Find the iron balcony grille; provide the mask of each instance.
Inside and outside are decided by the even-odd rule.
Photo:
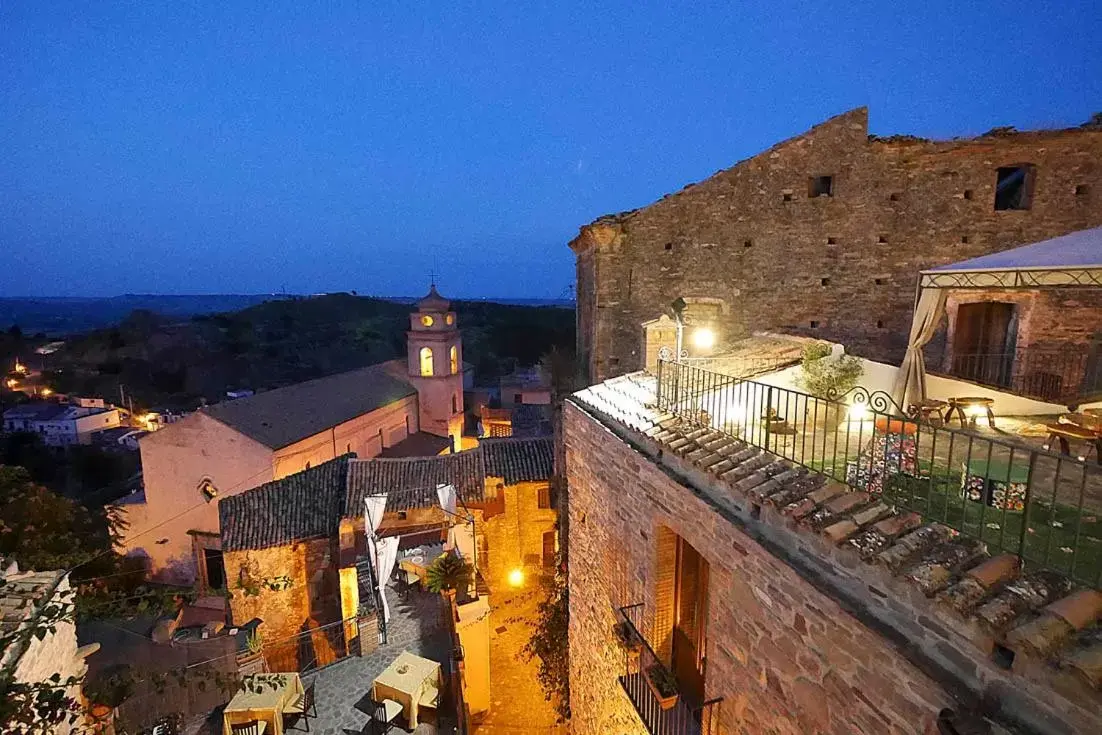
[[[858,388],[844,395],[825,398],[749,380],[744,380],[683,364],[659,362],[657,389],[658,409],[677,416],[690,425],[719,431],[791,462],[868,493],[871,500],[917,512],[928,522],[939,522],[966,537],[982,542],[992,553],[1015,553],[1025,565],[1053,570],[1089,586],[1100,587],[1102,575],[1102,466],[1045,450],[906,417],[887,395]]]
[[[940,371],[950,376],[1009,391],[1022,396],[1045,401],[1074,405],[1081,397],[1095,395],[1102,391],[1102,360],[1083,349],[1046,349],[1024,348],[1007,352],[954,354],[947,361],[932,359],[928,363],[932,372]]]

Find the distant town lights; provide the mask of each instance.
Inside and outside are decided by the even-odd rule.
[[[521,568],[514,568],[509,572],[507,577],[509,585],[513,587],[521,587],[524,582],[524,574]]]
[[[715,334],[712,329],[700,327],[694,330],[692,337],[693,343],[696,348],[702,350],[709,350],[714,347],[716,340]]]

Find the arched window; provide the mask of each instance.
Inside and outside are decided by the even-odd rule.
[[[450,373],[454,375],[458,373],[458,355],[456,346],[452,346],[449,351]]]
[[[433,354],[431,348],[427,347],[423,347],[420,351],[420,376],[433,376]]]

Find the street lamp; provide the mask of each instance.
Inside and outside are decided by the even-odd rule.
[[[684,314],[687,304],[682,297],[679,297],[671,302],[668,308],[676,323],[675,353],[675,362],[682,362],[684,327],[685,325]]]

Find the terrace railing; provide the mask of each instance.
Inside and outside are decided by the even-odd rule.
[[[937,373],[940,366],[950,376],[1009,391],[1019,395],[1046,401],[1069,404],[1075,403],[1079,397],[1094,395],[1102,390],[1102,359],[1093,359],[1089,351],[1078,346],[1058,349],[1024,348],[1006,352],[955,354],[948,361],[932,360],[928,365],[931,371]]]
[[[621,684],[650,735],[712,735],[718,731],[718,707],[723,699],[717,698],[698,705],[687,701],[679,694],[677,703],[665,710],[658,697],[645,679],[652,668],[667,669],[654,651],[646,635],[642,632],[644,607],[642,603],[619,608],[628,632],[628,642],[625,646],[625,674],[619,678]]]
[[[870,499],[920,513],[926,520],[942,523],[962,535],[983,542],[992,553],[1015,553],[1027,566],[1055,570],[1091,587],[1102,585],[1102,466],[1016,441],[982,435],[966,427],[956,428],[910,418],[885,394],[857,388],[843,395],[822,398],[795,390],[724,375],[686,364],[659,362],[657,404],[661,410],[676,415],[689,424],[718,431],[870,494]]]

